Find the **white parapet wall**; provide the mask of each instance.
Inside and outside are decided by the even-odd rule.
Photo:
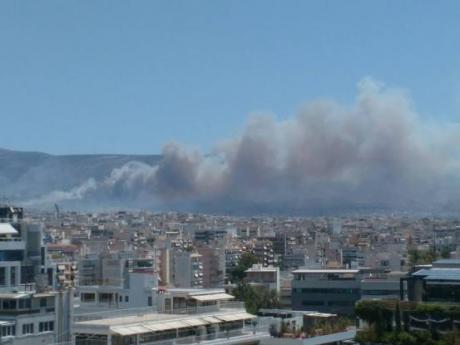
[[[309,338],[298,338],[294,339],[288,338],[282,338],[274,337],[266,338],[261,341],[261,345],[319,345],[332,343],[342,341],[354,339],[356,335],[356,329],[354,328],[346,331],[327,335],[320,336]]]

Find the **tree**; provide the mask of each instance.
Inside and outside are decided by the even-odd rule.
[[[244,302],[246,309],[249,313],[255,314],[261,308],[279,308],[279,298],[277,292],[274,290],[263,288],[256,288],[248,284],[244,283],[240,283],[237,287],[233,292],[236,299]]]
[[[355,310],[355,314],[360,318],[368,323],[370,327],[374,330],[377,337],[379,339],[382,337],[385,331],[391,331],[392,326],[392,322],[393,312],[387,307],[383,301],[361,301],[356,305]]]
[[[399,333],[400,333],[402,329],[401,320],[401,314],[400,309],[399,302],[397,302],[395,312],[395,316],[396,332]]]
[[[237,265],[234,269],[230,271],[229,276],[230,280],[233,282],[238,283],[242,282],[246,275],[245,271],[253,265],[259,263],[259,262],[258,258],[254,255],[250,253],[243,253]]]
[[[450,250],[448,246],[444,246],[441,251],[441,258],[447,259],[451,257],[451,253]]]
[[[409,263],[411,266],[423,264],[430,264],[438,258],[438,255],[434,249],[435,248],[431,248],[426,250],[411,249],[408,251],[409,259]]]

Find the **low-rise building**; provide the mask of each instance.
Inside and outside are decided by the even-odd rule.
[[[426,266],[411,273],[406,277],[401,280],[407,282],[407,298],[409,301],[422,302],[441,302],[460,303],[460,260],[456,259],[444,259],[433,262],[431,265]],[[405,286],[402,282],[401,286]]]
[[[270,290],[276,290],[278,293],[280,290],[280,273],[278,267],[268,266],[264,266],[261,264],[255,264],[245,271],[246,275],[245,282],[249,284],[266,288]]]
[[[74,328],[75,345],[120,345],[143,344],[147,345],[182,344],[223,345],[229,344],[240,345],[259,344],[261,340],[269,337],[268,330],[264,325],[260,326],[255,322],[256,316],[247,313],[242,306],[236,307],[219,306],[219,301],[228,299],[222,291],[213,291],[201,289],[175,289],[168,291],[159,292],[159,306],[165,311],[137,313],[133,315],[123,315],[104,317],[98,315],[97,319],[76,322]],[[210,307],[215,304],[216,308],[201,308],[185,309],[181,307],[193,301],[209,303]]]
[[[294,278],[292,282],[292,309],[297,310],[312,310],[329,313],[349,314],[353,313],[355,303],[360,299],[360,287],[361,275],[359,270],[347,269],[300,269],[293,271]]]

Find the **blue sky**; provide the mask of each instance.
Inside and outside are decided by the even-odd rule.
[[[22,150],[35,150],[53,153],[158,153],[165,142],[173,140],[207,151],[221,139],[233,137],[245,125],[249,113],[267,111],[282,119],[291,117],[303,103],[320,98],[328,98],[351,105],[356,94],[356,85],[363,77],[370,76],[387,84],[408,89],[417,110],[424,117],[437,121],[460,122],[460,24],[458,20],[460,2],[456,1],[215,1],[12,1],[0,1],[0,117],[2,125],[0,147]]]

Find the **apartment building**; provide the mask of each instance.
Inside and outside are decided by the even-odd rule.
[[[202,286],[205,288],[214,288],[223,286],[225,279],[225,257],[223,245],[220,242],[216,241],[208,245],[201,245],[197,246],[197,251],[201,256],[201,260],[203,267],[202,274],[203,272],[203,281]]]
[[[159,291],[163,303],[158,304],[173,306],[192,301],[208,303],[213,308],[204,308],[184,309],[179,307],[159,312],[148,312],[105,317],[96,319],[76,322],[74,329],[75,345],[137,345],[190,344],[217,345],[258,345],[260,341],[269,337],[267,326],[259,325],[255,322],[256,316],[247,313],[242,305],[232,306],[219,306],[216,299],[229,298],[222,292],[188,289]],[[171,299],[180,299],[182,303],[174,303]]]
[[[191,288],[192,287],[196,288],[203,287],[203,270],[202,255],[196,252],[185,250],[187,251],[178,251],[174,252],[173,257],[172,277],[171,281],[175,287]]]
[[[71,288],[57,290],[53,289],[53,272],[48,262],[45,247],[42,240],[43,236],[43,226],[39,224],[32,224],[22,219],[22,209],[3,205],[0,209],[1,220],[0,227],[0,343],[18,345],[49,344],[70,340],[73,302],[73,292]]]
[[[80,298],[80,302],[79,307],[76,312],[79,313],[96,309],[101,310],[105,309],[134,308],[140,307],[153,306],[152,290],[158,286],[158,280],[157,275],[154,269],[154,259],[150,257],[142,258],[128,258],[123,255],[116,254],[104,255],[89,258],[85,258],[81,261],[80,276],[80,282],[78,288],[78,294]]]
[[[245,271],[246,275],[245,282],[254,286],[261,287],[271,290],[276,290],[274,291],[280,292],[280,272],[278,267],[268,266],[266,267],[261,264],[255,264]]]

